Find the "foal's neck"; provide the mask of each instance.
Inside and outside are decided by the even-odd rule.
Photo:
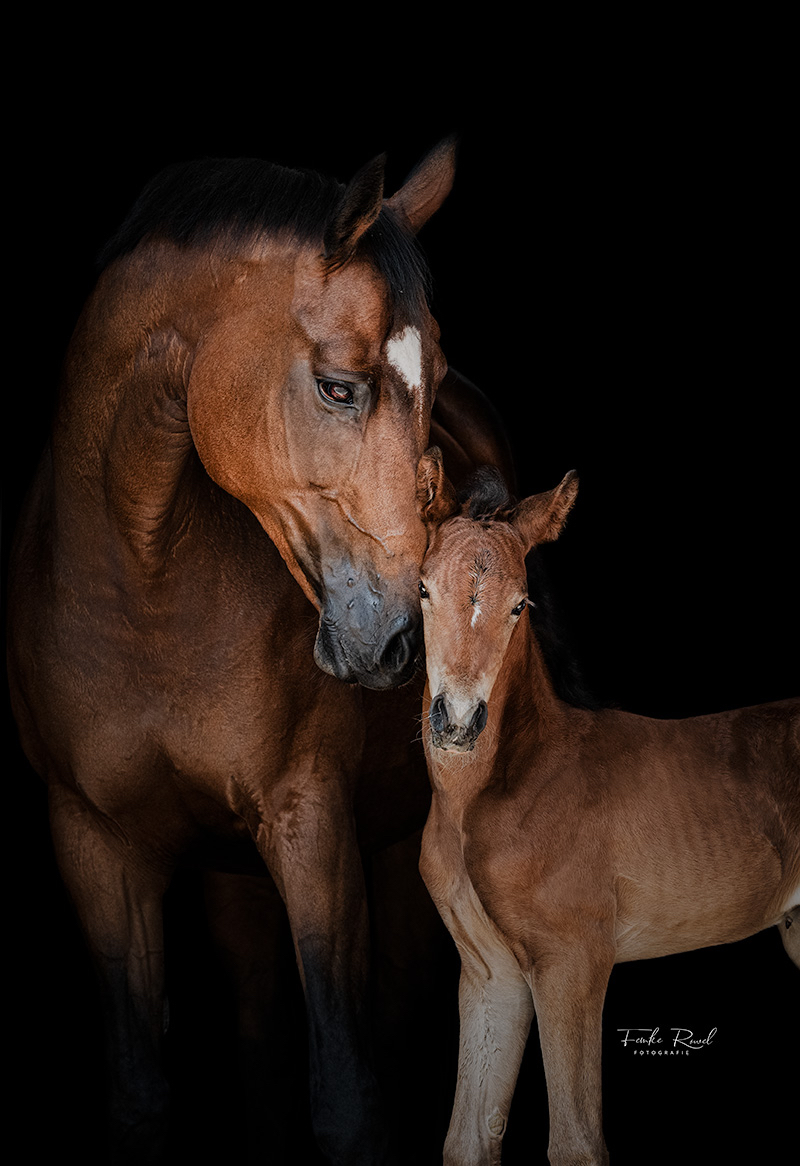
[[[504,739],[510,731],[524,731],[527,742],[542,743],[556,733],[567,707],[556,695],[541,649],[530,620],[526,613],[523,623],[515,629],[490,698],[496,732],[488,741],[496,751],[504,749]]]

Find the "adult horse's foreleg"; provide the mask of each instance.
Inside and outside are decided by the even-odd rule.
[[[459,1066],[453,1111],[444,1150],[444,1166],[486,1166],[500,1162],[502,1143],[515,1086],[534,1012],[530,988],[512,954],[499,944],[489,952],[484,946],[480,951],[467,944],[459,944],[462,966],[459,988]]]
[[[363,869],[357,844],[351,801],[345,786],[334,779],[324,782],[298,780],[260,832],[258,842],[286,905],[305,997],[308,1023],[310,1088],[313,1131],[321,1149],[335,1166],[380,1166],[391,1161],[384,1113],[372,1064],[368,999],[368,921]]]
[[[150,862],[96,815],[79,796],[63,786],[52,786],[49,795],[51,828],[58,866],[74,904],[99,977],[107,1050],[110,1160],[119,1166],[144,1166],[162,1161],[167,1137],[168,1090],[161,1066],[161,1045],[165,1024],[162,900],[171,872],[163,865]]]
[[[549,1160],[552,1166],[571,1166],[578,1162],[590,1166],[607,1166],[608,1156],[602,1130],[601,1077],[602,1013],[608,981],[613,963],[613,952],[604,945],[595,951],[573,944],[560,955],[544,955],[533,963],[531,982],[547,1085],[550,1120]]]
[[[298,1144],[302,1135],[309,1139],[307,1103],[307,1067],[304,1040],[305,1020],[302,996],[284,904],[266,868],[261,876],[213,871],[206,872],[204,886],[208,925],[219,957],[232,986],[237,1006],[239,1068],[246,1105],[248,1162],[261,1162],[268,1145],[270,1166],[306,1159]]]
[[[392,1134],[405,1155],[401,1161],[441,1165],[441,1129],[449,1116],[454,1065],[453,1039],[457,1031],[458,955],[419,873],[420,831],[369,856],[368,873],[377,1066],[380,1083],[390,1111]]]

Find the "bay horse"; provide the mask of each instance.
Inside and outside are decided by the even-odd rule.
[[[736,941],[777,924],[790,959],[800,967],[800,700],[790,700],[695,718],[662,721],[617,710],[576,708],[556,697],[528,611],[537,603],[527,590],[526,555],[539,544],[556,540],[577,495],[578,479],[570,472],[556,488],[513,505],[496,472],[484,472],[463,504],[447,479],[439,450],[432,449],[420,461],[417,486],[419,510],[431,533],[420,581],[427,671],[423,738],[434,796],[420,854],[422,876],[461,954],[458,1085],[443,1160],[450,1166],[498,1163],[510,1105],[532,1018],[537,1016],[550,1113],[549,1160],[555,1166],[608,1163],[601,1115],[601,1014],[612,965]]]
[[[383,158],[366,165],[348,184],[254,160],[213,159],[174,166],[151,181],[102,258],[103,267],[69,345],[52,433],[18,528],[9,589],[9,670],[13,704],[24,751],[46,784],[55,854],[99,974],[106,1031],[112,1160],[139,1164],[159,1160],[167,1139],[168,1089],[159,1051],[165,1022],[162,899],[178,865],[192,861],[230,874],[249,869],[255,847],[287,910],[307,1011],[312,1124],[317,1143],[331,1162],[374,1166],[391,1160],[392,1150],[371,1059],[367,996],[369,929],[362,852],[410,836],[423,825],[429,796],[421,746],[414,744],[421,684],[385,694],[413,678],[422,635],[416,579],[427,539],[415,507],[415,467],[432,434],[449,449],[454,474],[486,455],[510,472],[507,447],[485,399],[445,364],[427,294],[427,270],[415,236],[448,195],[454,177],[454,141],[432,149],[393,197],[383,198]],[[212,898],[235,963],[234,909],[227,890]]]

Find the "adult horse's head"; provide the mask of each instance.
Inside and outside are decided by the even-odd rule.
[[[250,203],[265,200],[264,224],[242,205],[230,219],[224,263],[215,260],[215,316],[196,348],[187,388],[188,417],[194,444],[210,477],[249,507],[277,546],[290,571],[321,615],[314,657],[322,669],[343,680],[385,689],[409,678],[422,639],[416,578],[425,548],[425,531],[415,510],[415,468],[428,439],[432,401],[445,366],[426,296],[426,272],[414,235],[444,200],[453,182],[454,146],[448,141],[431,152],[393,198],[383,199],[383,159],[368,165],[345,188],[319,177],[275,168],[251,178]]]

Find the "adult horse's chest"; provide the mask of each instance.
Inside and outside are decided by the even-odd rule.
[[[252,522],[228,526],[224,545],[215,544],[207,529],[187,532],[168,557],[164,570],[154,580],[115,576],[110,563],[103,574],[95,562],[91,594],[80,594],[81,567],[56,561],[53,592],[62,596],[61,608],[51,617],[56,625],[46,667],[72,709],[63,731],[69,735],[73,772],[80,773],[83,793],[103,809],[114,813],[130,801],[132,814],[142,798],[173,784],[185,804],[197,794],[199,804],[236,807],[239,787],[251,790],[253,798],[285,766],[298,737],[298,695],[308,710],[301,723],[307,733],[314,727],[317,693],[328,681],[312,663],[317,615],[289,574],[273,546]]]

